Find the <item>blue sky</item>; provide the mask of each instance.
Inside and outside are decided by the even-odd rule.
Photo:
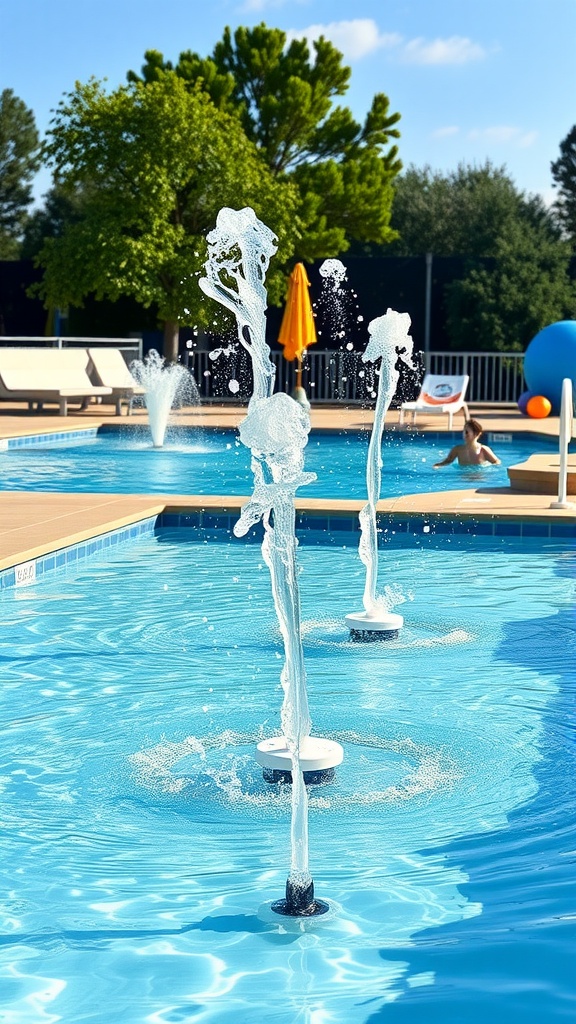
[[[362,120],[376,91],[388,94],[392,110],[402,114],[400,155],[404,165],[429,166],[442,171],[452,170],[462,161],[476,165],[489,159],[499,167],[504,164],[519,188],[553,198],[550,162],[559,156],[559,144],[576,122],[575,80],[576,0],[293,0],[8,0],[0,0],[0,89],[12,88],[34,112],[40,133],[46,132],[51,113],[64,93],[91,76],[107,78],[110,89],[124,83],[127,69],[140,69],[145,49],[156,48],[174,62],[185,48],[208,56],[226,26],[253,25],[262,21],[296,35],[327,35],[342,51],[352,70],[351,86],[343,101]],[[48,187],[50,179],[44,172],[35,184],[37,197]]]

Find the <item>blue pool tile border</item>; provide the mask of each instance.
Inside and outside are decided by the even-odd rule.
[[[462,517],[435,516],[420,514],[409,516],[383,512],[378,518],[380,544],[386,544],[394,535],[403,534],[414,537],[420,535],[448,535],[496,537],[559,539],[576,539],[576,523]],[[318,542],[326,544],[344,542],[348,533],[351,541],[357,542],[359,534],[359,517],[325,514],[297,513],[296,520],[297,537],[301,543],[313,542],[316,537],[322,538]],[[232,534],[233,528],[239,517],[237,513],[192,512],[164,512],[157,517],[157,530],[191,528],[205,533],[215,532]],[[248,539],[259,539],[262,531],[256,528]]]
[[[29,435],[2,439],[1,446],[3,450],[8,450],[25,447],[36,446],[53,443],[59,443],[63,441],[73,441],[92,440],[96,438],[99,428],[95,426],[89,428],[77,429],[41,434]]]
[[[192,529],[191,540],[201,542],[234,539],[233,529],[239,518],[238,513],[212,511],[164,512],[76,544],[70,545],[40,557],[0,571],[0,590],[27,585],[39,580],[50,571],[75,564],[88,557],[137,539],[166,536],[172,530]],[[437,537],[444,537],[455,542],[480,537],[503,542],[508,538],[530,541],[557,541],[576,540],[576,523],[515,520],[437,517],[422,515],[397,515],[387,513],[379,515],[378,524],[379,547],[398,542],[402,544],[427,543]],[[341,515],[297,513],[296,526],[299,543],[303,545],[344,546],[359,543],[359,523],[357,517]],[[259,524],[244,537],[238,539],[239,543],[262,542],[263,525]]]
[[[118,546],[123,543],[147,537],[153,537],[155,532],[157,517],[153,516],[130,525],[104,533],[88,540],[71,545],[7,569],[0,571],[0,592],[5,589],[27,585],[40,580],[47,572],[76,564],[86,558]]]

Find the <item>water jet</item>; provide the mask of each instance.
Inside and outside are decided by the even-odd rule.
[[[200,400],[196,383],[190,371],[180,363],[169,363],[153,348],[143,360],[134,360],[130,365],[130,370],[137,382],[144,390],[144,400],[148,413],[148,420],[154,448],[159,448],[163,446],[170,413],[175,403],[198,405]]]
[[[206,276],[198,281],[203,291],[232,311],[236,318],[239,341],[250,354],[253,370],[253,389],[246,418],[239,426],[240,441],[251,451],[254,491],[233,530],[237,536],[243,536],[261,520],[264,530],[262,553],[270,572],[273,598],[284,645],[285,659],[280,678],[284,696],[281,712],[282,736],[277,738],[286,749],[286,768],[271,768],[271,772],[290,770],[292,789],[291,864],[284,901],[277,903],[278,913],[306,917],[325,912],[313,895],[314,889],[308,861],[308,800],[303,759],[311,728],[301,634],[294,499],[297,488],[314,480],[316,475],[304,472],[304,452],[310,428],[309,412],[286,394],[274,393],[275,369],[265,337],[265,316],[267,295],[264,283],[269,261],[276,251],[276,237],[249,207],[239,211],[225,208],[219,212],[215,229],[208,235],[208,256],[205,266]]]

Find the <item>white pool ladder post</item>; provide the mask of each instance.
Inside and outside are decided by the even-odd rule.
[[[567,479],[568,447],[573,434],[574,423],[572,378],[564,378],[562,383],[561,406],[559,428],[559,455],[560,453],[558,484],[558,500],[550,503],[550,508],[567,509],[574,507],[574,503],[567,500]]]

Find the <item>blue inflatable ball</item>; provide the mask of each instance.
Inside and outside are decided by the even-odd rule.
[[[537,334],[527,347],[524,360],[524,376],[529,390],[532,394],[545,396],[551,402],[553,414],[557,415],[560,410],[562,382],[565,377],[571,378],[576,387],[576,321],[570,320],[557,322],[546,327]]]
[[[530,399],[534,397],[534,393],[530,391],[524,391],[520,396],[517,403],[518,407],[520,411],[523,415],[527,415],[527,404]]]

